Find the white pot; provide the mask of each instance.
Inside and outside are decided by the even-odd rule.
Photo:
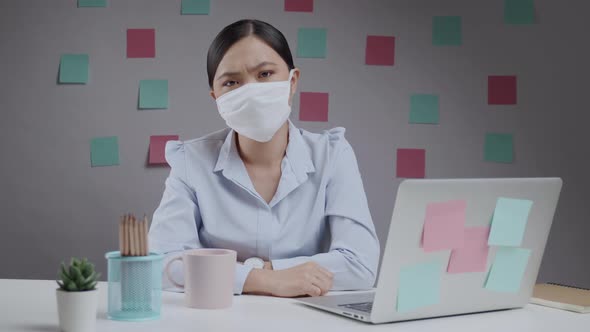
[[[66,332],[95,332],[98,299],[98,289],[88,291],[72,292],[64,291],[58,288],[56,291],[59,321],[61,331]]]

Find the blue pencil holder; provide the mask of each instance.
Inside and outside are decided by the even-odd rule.
[[[162,264],[164,255],[151,253],[147,256],[121,256],[119,251],[113,251],[105,254],[108,264],[108,306],[107,315],[109,319],[124,321],[139,321],[159,319],[160,315],[162,290]]]

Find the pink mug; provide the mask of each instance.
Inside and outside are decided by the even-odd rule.
[[[207,249],[203,248],[184,251],[182,255],[174,258],[168,262],[165,268],[166,275],[171,282],[179,288],[185,289],[185,304],[189,307],[201,309],[219,309],[231,307],[233,299],[233,285],[237,255],[236,251],[225,249]],[[171,264],[177,260],[182,261],[184,265],[184,285],[175,282],[171,277],[169,269]]]

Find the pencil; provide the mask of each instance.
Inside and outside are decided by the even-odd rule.
[[[126,213],[124,216],[124,245],[123,256],[127,256],[129,253],[129,237],[128,220],[128,216]]]
[[[140,248],[139,229],[139,224],[134,215],[133,217],[135,241],[135,254],[136,256],[140,256],[141,255]]]
[[[132,231],[130,214],[128,214],[127,217],[127,242],[127,250],[126,255],[128,256],[132,255]]]
[[[149,256],[149,250],[148,239],[149,231],[148,220],[146,215],[144,215],[144,237],[145,241],[144,245],[145,247],[145,254]]]
[[[135,216],[133,216],[134,228],[135,228],[134,232],[135,236],[135,250],[136,256],[140,255],[140,252],[139,247],[140,249],[139,235],[138,231],[139,227],[138,221]]]
[[[140,220],[138,220],[138,225],[139,251],[139,255],[141,256],[145,256],[144,249],[143,226],[143,222]]]
[[[136,257],[137,253],[136,247],[137,243],[137,239],[136,234],[137,236],[136,229],[136,224],[135,219],[133,215],[131,215],[131,230],[132,228],[131,236],[131,244],[132,242],[131,249],[131,255]]]
[[[124,245],[124,220],[122,215],[120,218],[119,226],[118,231],[119,229],[119,247],[120,255],[123,255]]]

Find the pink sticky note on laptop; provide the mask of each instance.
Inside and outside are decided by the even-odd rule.
[[[454,200],[450,201],[429,203],[426,208],[426,214],[424,224],[422,245],[424,252],[429,252],[459,248],[464,247],[464,232],[466,205],[466,200]]]
[[[447,270],[448,273],[486,272],[487,266],[487,260],[489,251],[488,238],[490,230],[490,226],[486,226],[482,227],[469,227],[464,229],[464,246],[461,248],[453,249],[451,253]]]
[[[165,158],[165,146],[167,141],[174,140],[178,140],[180,136],[176,135],[155,135],[150,137],[149,154],[149,159],[148,163],[151,165],[167,165],[167,162]]]

